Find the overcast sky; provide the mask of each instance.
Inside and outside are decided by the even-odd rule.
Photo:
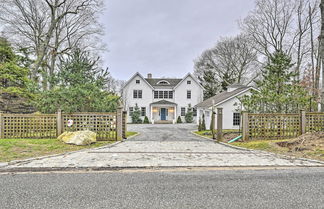
[[[112,76],[118,79],[127,80],[136,72],[141,72],[145,77],[148,72],[153,73],[153,77],[182,77],[189,72],[193,72],[193,60],[199,56],[204,50],[213,46],[220,37],[235,35],[239,33],[238,20],[244,18],[254,6],[254,0],[106,0],[106,9],[102,18],[106,33],[104,40],[107,45],[109,51],[103,55],[105,65],[109,67]]]

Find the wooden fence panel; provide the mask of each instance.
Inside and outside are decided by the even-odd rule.
[[[306,113],[306,132],[315,132],[324,131],[324,113]]]
[[[2,114],[2,129],[1,127],[3,138],[56,138],[56,114]]]
[[[97,133],[97,140],[117,140],[116,127],[117,126],[116,121],[116,113],[72,113],[68,114],[63,112],[62,116],[63,120],[63,131],[76,131],[89,130]],[[73,120],[73,125],[70,127],[68,127],[68,120]]]
[[[299,135],[300,119],[300,114],[248,114],[248,139],[281,139],[297,137]]]

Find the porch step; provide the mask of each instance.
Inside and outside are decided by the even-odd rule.
[[[155,124],[171,124],[174,122],[170,121],[165,121],[159,120],[161,121],[154,121]]]

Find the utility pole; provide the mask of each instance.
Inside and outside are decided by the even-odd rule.
[[[322,68],[322,79],[321,96],[321,112],[324,112],[324,0],[321,0],[320,6],[321,14],[321,31],[319,39],[320,39],[320,54],[319,54],[321,58]]]

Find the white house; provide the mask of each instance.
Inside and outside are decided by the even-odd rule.
[[[238,98],[244,95],[251,95],[251,89],[255,88],[241,85],[232,85],[228,87],[227,91],[222,92],[200,103],[195,106],[197,110],[197,118],[202,118],[204,113],[205,118],[206,128],[210,130],[210,126],[212,114],[212,108],[214,104],[214,112],[218,108],[223,108],[223,129],[239,129],[241,121],[241,111],[244,110]],[[216,120],[215,118],[215,128],[217,127]]]
[[[194,112],[194,121],[196,121],[196,116],[197,112],[194,106],[203,101],[203,88],[194,76],[189,73],[183,79],[165,78],[153,78],[151,73],[145,78],[139,73],[135,73],[124,86],[122,96],[125,110],[128,110],[128,122],[131,122],[131,115],[136,105],[140,108],[142,120],[146,115],[151,123],[176,123],[178,116],[182,116],[182,121],[186,121],[184,117],[187,112],[191,110]]]

